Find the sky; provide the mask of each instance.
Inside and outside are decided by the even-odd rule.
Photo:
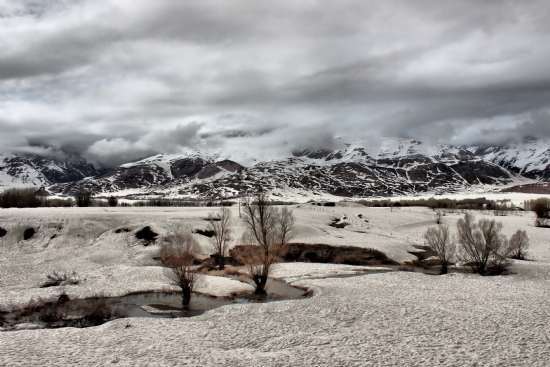
[[[213,152],[248,150],[259,156],[283,155],[299,148],[333,148],[353,139],[384,136],[414,138],[427,142],[457,145],[499,145],[534,137],[550,139],[550,1],[477,0],[291,1],[274,1],[58,0],[0,0],[0,152],[52,155],[74,152],[101,166],[110,167],[159,153],[177,153],[189,148]]]

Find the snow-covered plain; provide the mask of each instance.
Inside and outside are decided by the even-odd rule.
[[[5,366],[66,365],[96,366],[114,363],[126,366],[170,366],[174,365],[231,366],[295,366],[317,365],[336,366],[393,365],[413,366],[547,366],[550,359],[550,230],[533,227],[533,213],[519,213],[495,219],[504,223],[504,232],[508,237],[519,228],[526,230],[531,240],[530,261],[514,261],[511,275],[492,277],[464,274],[436,276],[407,272],[382,272],[358,276],[365,267],[327,264],[299,263],[281,264],[276,267],[274,276],[313,290],[313,298],[258,304],[237,304],[220,307],[197,317],[182,319],[133,318],[127,328],[127,319],[116,320],[97,327],[10,331],[0,333],[0,362]],[[59,287],[38,288],[53,270],[70,272],[74,269],[86,279],[79,285],[63,287],[70,297],[115,296],[132,292],[171,289],[161,269],[153,259],[159,250],[156,245],[145,247],[134,237],[136,231],[147,225],[162,236],[177,226],[206,229],[205,218],[212,208],[43,208],[0,210],[0,226],[9,232],[0,239],[1,275],[0,306],[7,308],[28,303],[33,298],[54,298],[62,291]],[[297,219],[297,242],[360,246],[379,249],[398,262],[415,259],[407,252],[423,242],[422,235],[434,222],[434,213],[426,208],[367,208],[353,203],[330,208],[303,204],[293,208]],[[199,291],[221,296],[250,289],[247,285],[230,279],[208,276]],[[328,226],[332,219],[344,217],[352,223],[342,230]],[[232,208],[236,237],[242,231],[237,208]],[[35,236],[27,241],[22,241],[22,232],[29,227],[37,228]],[[453,228],[461,213],[444,215],[444,221]],[[206,237],[196,235],[206,256],[211,250]],[[116,228],[129,228],[130,232],[114,233]],[[495,218],[487,213],[478,217]]]

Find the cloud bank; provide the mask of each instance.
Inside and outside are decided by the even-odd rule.
[[[232,0],[189,2],[130,0],[27,1],[0,0],[0,151],[41,152],[52,146],[78,153],[100,165],[111,166],[157,153],[175,153],[187,147],[216,151],[238,151],[244,147],[258,156],[280,155],[297,147],[323,148],[339,143],[332,138],[352,139],[361,135],[410,137],[449,144],[502,144],[530,137],[550,138],[550,4],[546,1],[464,1],[448,2],[392,0],[381,2],[347,1],[330,2],[312,1],[255,2]]]

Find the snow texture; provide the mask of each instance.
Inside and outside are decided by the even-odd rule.
[[[504,232],[508,237],[518,229],[526,230],[531,240],[528,261],[514,261],[511,275],[486,277],[471,274],[427,275],[419,273],[388,271],[359,275],[365,267],[328,264],[294,263],[277,265],[273,275],[313,291],[313,298],[258,304],[236,304],[224,306],[193,318],[169,319],[136,318],[116,320],[97,327],[29,330],[33,325],[21,325],[24,330],[0,332],[1,364],[7,366],[95,366],[115,363],[122,366],[196,366],[547,366],[550,358],[550,307],[550,237],[547,229],[534,228],[532,213],[517,213],[496,219],[504,223]],[[66,209],[0,210],[0,227],[8,229],[8,234],[0,239],[2,282],[0,305],[5,308],[24,304],[35,297],[55,297],[62,289],[37,287],[52,270],[65,271],[77,270],[85,279],[80,285],[64,287],[70,297],[87,297],[93,294],[120,295],[138,291],[166,289],[170,287],[153,258],[159,249],[157,245],[145,247],[133,235],[147,224],[162,237],[176,226],[185,225],[194,228],[207,225],[203,219],[210,211],[203,208],[70,208]],[[351,204],[327,208],[303,206],[294,209],[299,231],[297,241],[378,248],[396,261],[411,259],[408,253],[414,243],[422,243],[422,233],[435,222],[434,212],[424,208],[404,208],[392,211],[385,208],[368,208]],[[208,277],[201,291],[221,296],[246,285],[224,278]],[[353,223],[342,229],[328,227],[330,220],[345,215]],[[38,231],[28,242],[21,239],[23,230],[31,226]],[[461,214],[446,214],[442,220],[453,228]],[[197,235],[205,256],[211,252],[207,239]],[[239,232],[237,210],[233,208],[233,219]],[[130,232],[114,233],[120,227],[129,228]],[[477,218],[494,218],[488,214]]]

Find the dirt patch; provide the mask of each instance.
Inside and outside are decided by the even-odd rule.
[[[195,233],[211,238],[212,237],[215,235],[215,231],[211,230],[204,230],[198,229],[194,231],[196,232]]]
[[[4,237],[7,233],[7,230],[4,229],[0,227],[0,237]]]
[[[32,238],[36,232],[34,228],[29,228],[24,231],[23,236],[24,240],[28,240]]]
[[[334,218],[331,223],[327,224],[330,226],[335,228],[339,228],[341,229],[346,227],[346,226],[350,224],[347,222],[341,222],[340,219],[336,218]]]
[[[282,256],[284,261],[290,262],[297,261],[304,261],[322,263],[329,263],[355,265],[368,265],[372,266],[383,265],[395,265],[398,263],[387,257],[383,252],[373,249],[348,246],[337,247],[324,244],[291,244],[286,248],[286,253]]]
[[[325,263],[343,264],[352,265],[367,265],[371,266],[388,265],[398,265],[397,262],[387,257],[383,252],[373,249],[348,246],[334,246],[323,244],[312,244],[294,243],[287,246],[280,257],[280,262],[302,262]],[[230,250],[230,257],[235,264],[239,264],[242,255],[257,251],[259,255],[261,248],[258,246],[248,245],[238,245]]]
[[[158,237],[158,234],[151,230],[150,226],[146,226],[141,230],[136,233],[136,238],[142,240],[143,240],[144,246],[147,246],[155,242],[157,237]]]

